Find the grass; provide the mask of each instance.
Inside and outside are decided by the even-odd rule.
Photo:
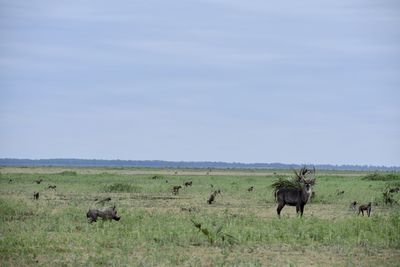
[[[128,192],[137,192],[137,193],[141,192],[141,187],[124,183],[115,183],[108,185],[104,186],[103,192],[115,193]]]
[[[79,169],[57,170],[42,168],[40,173],[36,173],[37,169],[15,168],[9,173],[0,168],[0,266],[52,266],[56,265],[115,266],[332,266],[397,266],[400,259],[400,210],[397,204],[389,206],[383,204],[382,193],[392,181],[364,179],[365,174],[349,176],[345,173],[317,173],[316,196],[305,208],[304,218],[297,218],[294,207],[285,207],[282,211],[282,218],[278,220],[271,185],[277,178],[272,175],[255,175],[243,172],[218,175],[213,174],[193,175],[180,170],[177,176],[174,170],[166,170],[162,173],[131,174],[136,170]],[[88,209],[99,207],[95,200],[109,197],[113,200],[105,205],[116,206],[121,218],[120,222],[108,221],[89,224],[85,216]],[[358,217],[348,208],[350,203],[355,200],[362,203],[373,202],[372,217]],[[177,197],[170,192],[173,185],[181,185],[187,181],[193,181],[193,187],[183,187]],[[210,193],[218,188],[222,191],[213,205],[208,205],[206,201]],[[39,201],[33,200],[33,191],[40,191]],[[56,191],[47,189],[48,183],[57,185]],[[246,191],[251,185],[256,189],[252,192]],[[38,185],[34,181],[41,178],[43,182]],[[400,194],[394,194],[394,199],[399,200]],[[152,179],[156,174],[162,178]],[[340,196],[336,191],[345,191]]]

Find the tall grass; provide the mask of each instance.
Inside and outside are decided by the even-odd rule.
[[[165,266],[182,265],[199,266],[212,265],[244,266],[301,264],[301,254],[311,257],[316,250],[331,255],[318,262],[320,266],[349,262],[354,264],[354,255],[362,253],[368,261],[357,265],[370,265],[376,254],[391,252],[392,259],[400,249],[400,212],[398,206],[374,206],[371,217],[359,217],[347,210],[350,201],[368,202],[371,198],[378,199],[388,182],[380,180],[365,180],[361,177],[329,176],[317,177],[316,198],[306,206],[303,218],[296,218],[294,208],[285,207],[282,219],[277,218],[271,185],[275,177],[233,176],[172,176],[164,175],[162,179],[149,179],[150,175],[88,174],[67,175],[57,174],[40,174],[46,185],[38,185],[33,181],[40,176],[36,174],[1,174],[0,179],[0,265],[23,266],[85,265],[132,266]],[[88,209],[96,204],[94,198],[111,195],[121,221],[101,221],[89,224],[85,215]],[[170,186],[181,184],[189,179],[193,181],[193,187],[183,188],[178,196],[172,196]],[[209,193],[219,188],[223,192],[212,206],[206,203]],[[40,201],[32,201],[32,191],[41,191]],[[57,184],[57,191],[45,190],[47,182]],[[254,192],[246,191],[249,186],[254,186]],[[344,190],[344,194],[337,196],[337,190]],[[193,222],[202,225],[199,229]]]
[[[118,193],[127,192],[127,193],[134,192],[141,192],[141,187],[129,184],[121,183],[116,183],[112,184],[104,186],[103,191],[104,192],[114,193]]]

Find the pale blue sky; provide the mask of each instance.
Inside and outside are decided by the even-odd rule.
[[[400,5],[398,1],[375,0],[283,1],[196,0],[100,1],[40,1],[0,0],[0,157],[27,158],[67,158],[153,160],[211,161],[400,165]]]

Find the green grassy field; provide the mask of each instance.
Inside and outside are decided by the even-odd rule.
[[[363,179],[369,173],[345,172],[316,172],[317,183],[314,187],[317,196],[305,206],[304,218],[297,218],[294,207],[284,207],[281,219],[276,217],[276,206],[270,186],[277,176],[291,176],[291,171],[256,170],[190,170],[111,168],[30,168],[2,167],[0,173],[0,266],[7,266],[222,266],[400,266],[400,209],[398,204],[384,205],[382,194],[388,186],[400,186],[400,175],[393,175],[386,179]],[[104,207],[94,200],[111,197],[111,201],[103,206],[116,206],[121,221],[101,221],[89,224],[86,217],[87,209]],[[371,218],[358,216],[349,209],[349,203],[355,200],[362,203],[373,202]],[[193,181],[193,187],[183,187],[178,196],[171,193],[172,186],[181,185],[187,181]],[[212,191],[218,189],[222,191],[214,204],[208,205],[207,200]],[[201,224],[201,228],[209,231],[207,235],[196,228],[193,222]],[[32,199],[34,191],[40,192],[39,200]],[[393,195],[394,200],[400,201],[400,193]],[[48,185],[57,185],[56,190],[48,189]],[[254,186],[254,192],[246,191],[250,186]],[[44,179],[40,185],[34,182],[39,179]]]

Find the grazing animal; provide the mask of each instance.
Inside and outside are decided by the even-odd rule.
[[[34,192],[34,196],[33,194],[35,200],[38,200],[39,198],[39,192]]]
[[[172,190],[173,194],[175,195],[179,194],[179,189],[180,189],[183,187],[179,185],[180,186],[174,186]]]
[[[95,222],[96,222],[98,218],[100,218],[104,220],[114,220],[119,221],[121,217],[117,216],[117,211],[115,205],[114,207],[105,209],[89,209],[89,210],[86,215],[89,220],[90,223]]]
[[[339,195],[340,195],[344,194],[344,190],[340,191],[338,189],[336,194]]]
[[[43,180],[44,179],[41,179],[34,181],[38,184],[40,184]]]
[[[400,187],[396,187],[398,188],[393,188],[388,191],[391,193],[399,193],[400,191]]]
[[[192,181],[188,181],[190,182],[185,182],[184,185],[185,187],[192,186]]]
[[[166,183],[168,183],[168,180],[165,180]]]
[[[14,181],[11,179],[9,179],[9,183],[12,183]]]
[[[350,208],[354,211],[356,211],[357,201],[355,201],[350,204]]]
[[[278,201],[277,213],[279,217],[282,209],[286,205],[292,206],[296,206],[296,212],[299,213],[302,218],[304,207],[307,203],[312,193],[312,187],[315,183],[315,177],[314,179],[315,171],[315,167],[312,171],[304,167],[298,172],[294,171],[297,178],[301,185],[301,188],[283,187],[277,188],[275,192],[275,196],[277,203]],[[308,174],[312,174],[313,178],[309,179],[305,179]]]
[[[371,209],[371,202],[367,203],[369,204],[360,205],[358,210],[358,214],[357,214],[358,216],[361,212],[363,217],[364,215],[364,211],[366,211],[368,216],[369,217],[370,217]]]
[[[252,186],[246,190],[249,192],[252,192],[254,190],[254,186]]]
[[[56,185],[50,185],[49,184],[48,189],[52,189],[55,190],[56,189]]]
[[[222,192],[219,190],[215,191],[210,195],[210,196],[207,202],[208,204],[212,204],[214,202],[217,195],[218,194],[219,194]]]

